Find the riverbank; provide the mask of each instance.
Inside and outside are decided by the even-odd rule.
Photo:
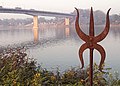
[[[1,53],[0,56],[0,85],[8,85],[12,86],[16,85],[16,86],[20,85],[31,86],[60,86],[58,85],[67,86],[89,86],[89,80],[88,76],[89,72],[89,68],[88,68],[81,70],[80,67],[76,67],[68,69],[61,73],[59,68],[56,68],[51,71],[47,69],[42,67],[41,65],[37,64],[37,62],[34,58],[30,58],[26,53],[26,49],[24,48],[16,48],[12,49],[8,49]],[[98,65],[94,64],[94,81],[94,85],[99,86],[99,85],[106,86],[111,86],[116,85],[116,86],[120,85],[120,81],[118,77],[118,74],[113,75],[108,71],[112,69],[110,68],[104,68],[102,69],[106,72],[100,72],[98,69]]]

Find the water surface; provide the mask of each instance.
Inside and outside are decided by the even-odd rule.
[[[60,67],[61,70],[63,70],[67,69],[72,66],[74,67],[77,66],[81,65],[79,60],[78,51],[80,46],[84,43],[77,35],[74,27],[70,26],[71,27],[55,27],[39,28],[37,35],[36,34],[36,30],[35,32],[32,28],[24,29],[26,28],[8,27],[2,28],[0,31],[0,45],[1,47],[5,46],[5,47],[9,45],[13,46],[17,45],[28,46],[29,48],[27,51],[28,55],[32,58],[34,58],[38,61],[37,62],[43,65],[43,67],[51,69],[51,68]],[[105,49],[106,53],[106,59],[105,61],[106,67],[110,67],[115,71],[119,71],[120,74],[120,66],[119,68],[120,62],[120,39],[120,30],[119,26],[112,26],[108,35],[103,41],[98,44],[102,45]],[[88,49],[84,52],[85,66],[89,65],[89,51]],[[98,65],[99,64],[100,58],[100,54],[95,49],[94,56],[94,63],[95,61]],[[100,33],[103,29],[105,27],[101,26],[97,26],[96,25],[95,30],[96,35]],[[82,29],[87,35],[89,30],[87,26],[82,26]]]

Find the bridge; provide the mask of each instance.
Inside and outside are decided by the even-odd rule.
[[[38,28],[38,16],[45,16],[56,17],[60,17],[65,18],[65,25],[69,25],[69,20],[70,22],[69,18],[72,18],[76,15],[65,13],[52,12],[46,11],[40,11],[32,9],[26,10],[28,9],[22,9],[19,7],[14,8],[16,9],[10,8],[5,8],[1,7],[0,9],[0,13],[11,13],[20,14],[24,14],[33,16],[33,28]]]
[[[24,14],[28,15],[33,16],[33,26],[34,40],[38,40],[38,16],[45,16],[56,17],[60,17],[65,18],[65,25],[67,25],[68,27],[70,20],[70,18],[74,18],[75,15],[66,13],[50,12],[48,11],[40,11],[32,9],[26,10],[28,9],[22,9],[19,7],[14,8],[16,9],[10,8],[4,8],[0,6],[0,13],[11,13],[20,14]]]

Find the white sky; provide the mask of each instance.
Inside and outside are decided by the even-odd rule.
[[[110,14],[119,14],[120,12],[120,0],[0,0],[0,6],[7,7],[11,8],[20,7],[24,9],[31,9],[42,10],[46,11],[61,12],[66,13],[73,12],[75,6],[76,7],[82,9],[90,9],[91,5],[92,6],[94,10],[101,10],[106,13],[106,12],[109,8],[113,8],[112,9],[110,12]],[[0,14],[1,18],[3,14]]]

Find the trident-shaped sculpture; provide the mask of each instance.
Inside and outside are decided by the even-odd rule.
[[[89,35],[87,35],[80,29],[79,22],[79,12],[77,8],[75,8],[77,12],[77,15],[75,25],[76,31],[79,37],[84,41],[86,42],[80,47],[79,52],[79,56],[82,66],[81,68],[85,67],[84,66],[83,53],[85,49],[89,48],[90,50],[90,71],[89,75],[90,81],[90,86],[92,86],[93,82],[93,50],[95,49],[99,51],[101,55],[101,59],[99,67],[99,70],[102,71],[102,65],[104,62],[106,56],[104,48],[100,45],[96,43],[102,41],[107,35],[109,31],[110,26],[109,13],[109,12],[111,8],[108,10],[106,18],[106,24],[105,28],[102,33],[97,36],[94,36],[94,24],[93,11],[91,6],[90,20],[89,33]]]

